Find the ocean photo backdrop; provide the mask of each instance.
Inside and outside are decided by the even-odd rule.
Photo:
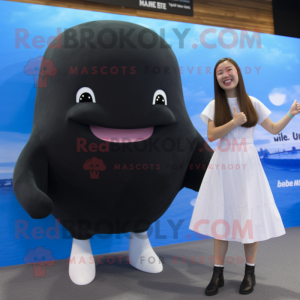
[[[240,65],[248,94],[257,98],[265,104],[273,113],[268,117],[274,122],[278,121],[287,113],[295,98],[300,102],[300,39],[224,28],[113,14],[22,3],[0,1],[0,28],[2,43],[0,50],[0,109],[1,113],[0,124],[0,216],[1,220],[0,235],[0,266],[24,264],[24,258],[29,250],[40,246],[51,251],[55,259],[69,259],[72,240],[69,234],[51,215],[44,219],[34,220],[26,213],[17,200],[12,189],[12,175],[17,158],[29,138],[32,126],[36,89],[36,75],[26,72],[26,66],[31,59],[39,61],[39,56],[43,56],[47,43],[62,31],[78,24],[95,20],[118,20],[136,23],[151,29],[161,35],[173,49],[179,63],[186,107],[194,126],[214,150],[218,146],[217,141],[210,143],[207,139],[207,126],[200,120],[200,114],[208,103],[214,98],[213,79],[213,69],[216,62],[222,57],[231,57]],[[284,224],[286,228],[300,225],[300,118],[298,114],[279,135],[273,136],[257,124],[255,131],[254,141]],[[188,189],[184,189],[179,192],[171,206],[161,218],[150,227],[148,234],[153,247],[211,238],[196,234],[188,229],[197,193]],[[129,234],[95,235],[91,240],[94,254],[110,253],[129,250]]]

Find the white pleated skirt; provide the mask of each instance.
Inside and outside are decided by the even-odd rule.
[[[222,151],[218,149],[214,152],[202,182],[195,204],[189,228],[194,231],[220,240],[233,241],[244,243],[252,243],[257,241],[261,241],[280,236],[286,233],[282,220],[276,205],[274,199],[271,189],[252,139],[247,139],[247,151]]]

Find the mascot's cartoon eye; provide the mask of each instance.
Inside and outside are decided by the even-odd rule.
[[[87,87],[83,87],[78,90],[76,96],[76,103],[91,102],[96,103],[96,99],[94,93],[91,89]]]
[[[151,104],[156,105],[158,104],[167,105],[167,98],[166,93],[162,90],[157,90],[154,94],[153,99],[153,103]]]

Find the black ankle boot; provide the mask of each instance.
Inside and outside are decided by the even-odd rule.
[[[255,274],[254,275],[255,266],[251,266],[246,264],[245,267],[245,273],[244,278],[240,286],[240,291],[239,289],[240,294],[248,294],[253,292],[254,287],[256,283]]]
[[[210,282],[205,291],[205,295],[212,296],[210,295],[214,295],[218,293],[218,288],[224,286],[224,280],[223,271],[224,267],[220,267],[214,266],[212,278]]]

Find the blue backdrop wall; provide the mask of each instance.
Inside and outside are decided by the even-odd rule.
[[[24,264],[24,258],[28,251],[39,246],[51,250],[55,259],[69,258],[72,240],[71,236],[56,221],[52,215],[42,220],[33,220],[22,208],[15,197],[12,187],[12,176],[15,163],[31,132],[36,90],[36,84],[40,63],[39,56],[43,55],[48,43],[60,32],[78,24],[95,20],[119,20],[131,22],[150,28],[165,38],[175,53],[179,62],[185,101],[188,112],[195,127],[206,140],[207,128],[198,115],[214,97],[213,86],[213,69],[216,62],[223,57],[231,57],[240,65],[248,94],[258,98],[273,112],[269,117],[275,123],[287,113],[295,98],[300,102],[300,39],[200,25],[103,13],[1,1],[0,6],[1,39],[0,58],[0,109],[1,113],[0,124],[0,218],[1,222],[0,235],[0,266]],[[300,118],[298,114],[278,136],[273,136],[257,124],[254,138],[256,147],[269,182],[278,208],[286,228],[300,225]],[[197,193],[184,188],[178,195],[166,213],[150,227],[148,234],[153,247],[208,238],[188,229]],[[91,240],[94,254],[100,254],[128,250],[129,242],[129,233],[114,235],[96,235]],[[37,66],[36,73],[28,72],[26,66],[33,58]],[[217,146],[217,141],[212,143],[207,141],[214,150]],[[282,185],[287,182],[293,182],[288,186]]]

